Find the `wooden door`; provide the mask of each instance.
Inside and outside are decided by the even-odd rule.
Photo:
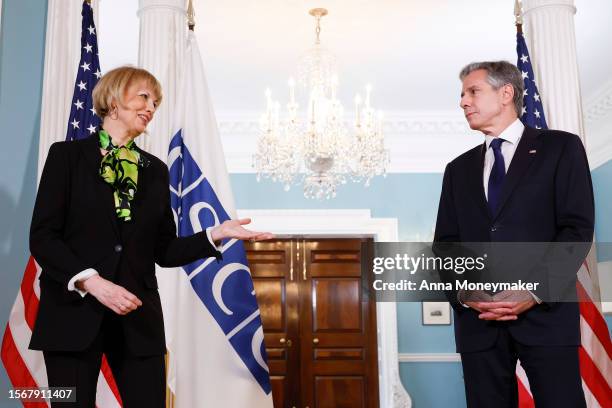
[[[367,287],[369,274],[362,275],[362,239],[334,239],[330,240],[304,240],[301,250],[305,256],[305,265],[301,266],[306,272],[302,277],[301,303],[300,311],[301,359],[302,368],[301,373],[303,406],[313,408],[366,408],[378,406],[378,382],[375,307],[375,299],[369,299]]]
[[[298,324],[298,290],[294,260],[295,255],[294,250],[295,244],[289,240],[279,240],[251,243],[245,243],[247,255],[264,328],[264,342],[267,352],[274,403],[274,408],[295,407],[300,407],[299,392],[299,347]]]
[[[274,408],[371,408],[378,407],[378,381],[375,300],[368,297],[369,274],[362,275],[362,247],[363,239],[296,239],[247,244],[247,252],[262,317],[273,389]]]

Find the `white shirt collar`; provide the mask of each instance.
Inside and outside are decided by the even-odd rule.
[[[516,145],[521,137],[525,127],[521,121],[518,118],[513,122],[505,129],[501,133],[498,137],[503,139],[511,144]],[[496,137],[491,135],[486,135],[485,138],[487,150],[489,148],[490,144]]]

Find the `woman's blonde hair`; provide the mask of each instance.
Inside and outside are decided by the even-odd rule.
[[[122,104],[124,95],[128,87],[135,81],[145,80],[157,96],[157,104],[161,103],[162,97],[162,90],[159,81],[147,70],[130,66],[122,66],[112,70],[103,75],[95,87],[92,95],[95,112],[102,120],[113,110],[112,101],[114,99]]]

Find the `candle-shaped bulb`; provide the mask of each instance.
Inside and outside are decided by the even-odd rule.
[[[334,100],[336,99],[336,96],[338,84],[338,78],[337,74],[334,74],[331,79],[331,99]]]
[[[291,77],[290,79],[289,77],[288,83],[290,94],[290,103],[293,104],[295,103],[295,80]]]
[[[356,119],[356,124],[359,128],[360,124],[360,113],[361,97],[360,95],[356,95],[355,100]]]
[[[370,109],[370,96],[372,88],[373,87],[369,84],[367,85],[366,86],[366,98],[365,102],[366,108]]]
[[[311,103],[312,115],[311,119],[313,124],[316,122],[315,117],[315,111],[316,107],[315,102],[316,99],[313,94],[312,100]]]
[[[271,130],[272,120],[272,107],[271,92],[269,88],[267,88],[265,92],[266,99],[267,103],[266,113],[267,119],[267,128]]]

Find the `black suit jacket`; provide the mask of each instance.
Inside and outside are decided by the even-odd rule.
[[[483,169],[486,144],[479,145],[456,158],[446,166],[438,213],[434,241],[439,242],[592,242],[594,226],[594,203],[591,179],[585,151],[581,141],[576,135],[560,131],[538,130],[526,127],[518,145],[504,181],[499,207],[495,214],[490,213],[485,197],[483,183]],[[506,325],[515,339],[526,345],[580,345],[579,310],[577,303],[554,303],[537,305],[520,316],[518,320],[507,322],[492,322],[478,319],[478,312],[464,307],[457,302],[456,292],[448,295],[455,312],[455,337],[458,352],[480,351],[492,346],[497,338],[497,330]],[[575,286],[575,269],[573,278]]]
[[[74,275],[88,268],[95,268],[102,277],[121,285],[134,294],[143,302],[142,306],[120,318],[127,347],[136,355],[153,355],[166,353],[162,312],[155,274],[155,263],[165,267],[181,266],[201,258],[221,255],[208,240],[204,231],[188,237],[177,238],[175,223],[170,204],[168,169],[164,163],[152,155],[139,149],[146,160],[145,168],[139,168],[138,189],[132,204],[132,222],[119,221],[115,212],[112,189],[98,174],[101,158],[97,134],[87,139],[70,142],[59,142],[51,145],[41,178],[33,214],[30,233],[30,251],[41,267],[39,309],[30,344],[31,349],[54,351],[80,351],[86,349],[98,334],[104,313],[113,313],[89,294],[84,297],[73,291],[67,291],[67,284]]]

